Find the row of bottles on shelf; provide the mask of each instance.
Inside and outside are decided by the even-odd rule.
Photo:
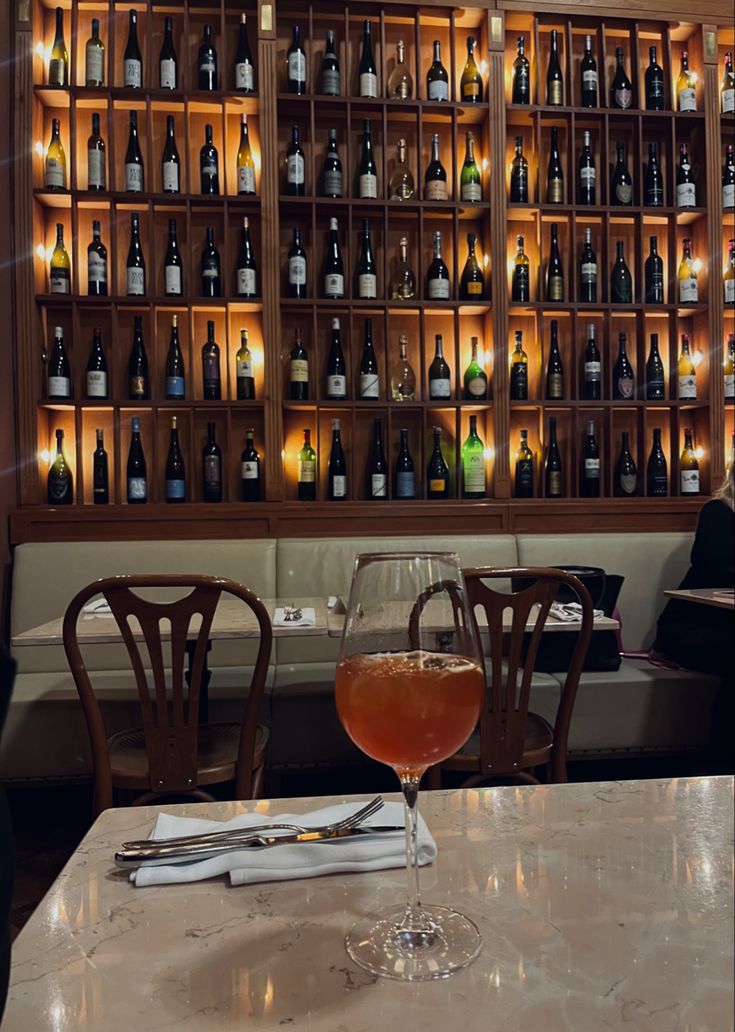
[[[149,501],[149,479],[139,417],[133,417],[126,468],[126,499],[128,504],[141,504]],[[202,501],[216,503],[223,501],[223,456],[221,447],[217,444],[215,423],[209,421],[207,440],[201,454]],[[176,415],[171,419],[170,441],[165,465],[164,480],[164,499],[170,503],[184,503],[187,499],[187,478]],[[47,499],[49,505],[72,504],[74,499],[73,473],[64,453],[64,431],[56,429],[56,454],[49,468],[47,479]],[[240,457],[240,497],[242,501],[253,502],[260,501],[262,496],[261,457],[254,444],[255,431],[249,428],[246,432],[245,446]],[[96,429],[96,448],[93,454],[93,503],[108,504],[111,498],[109,478],[109,458],[104,446],[104,430]]]
[[[122,60],[122,81],[125,88],[140,89],[144,87],[144,62],[138,39],[138,11],[132,8],[129,12],[129,25],[127,41]],[[205,23],[196,63],[196,88],[203,91],[216,91],[221,88],[217,50],[214,45],[211,25]],[[232,75],[233,89],[248,94],[255,92],[254,64],[248,38],[246,14],[242,13]],[[94,17],[91,21],[91,34],[85,45],[85,86],[98,89],[106,85],[105,46],[100,36],[100,22]],[[47,82],[51,86],[69,86],[69,57],[64,38],[63,8],[56,7],[55,34],[49,58]],[[156,86],[161,89],[178,90],[180,82],[180,68],[173,37],[173,19],[167,15],[164,20],[164,35],[159,57],[159,80]]]

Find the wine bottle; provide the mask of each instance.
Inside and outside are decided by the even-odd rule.
[[[56,242],[51,256],[49,270],[49,289],[51,294],[71,294],[71,264],[64,242],[64,228],[62,223],[56,223]]]
[[[725,305],[731,305],[735,303],[735,239],[730,239],[728,243],[728,251],[725,270],[723,276]]]
[[[562,498],[564,493],[563,470],[557,438],[557,419],[552,416],[549,420],[549,443],[547,448],[545,466],[545,496],[549,498]]]
[[[261,500],[261,489],[260,456],[254,444],[255,431],[251,428],[246,430],[246,445],[241,454],[240,468],[241,482],[241,500],[247,502],[256,502]]]
[[[175,312],[172,316],[170,336],[170,342],[166,360],[165,373],[165,395],[167,400],[184,400],[186,393],[185,368],[183,355],[180,346],[178,331],[178,316]]]
[[[389,295],[392,300],[408,300],[416,297],[416,282],[415,277],[408,263],[408,237],[401,237],[399,243],[399,258],[390,280]]]
[[[681,352],[678,360],[677,371],[678,396],[679,400],[693,401],[697,399],[696,368],[693,361],[690,348],[690,336],[685,332],[681,337]]]
[[[342,501],[347,499],[347,464],[341,440],[340,419],[332,419],[332,439],[328,466],[327,489],[328,501]]]
[[[616,258],[611,270],[610,285],[610,301],[614,304],[632,304],[633,298],[632,277],[624,256],[624,241],[616,241]]]
[[[618,206],[628,206],[633,204],[633,182],[625,163],[625,145],[624,141],[617,141],[616,146],[617,161],[612,175],[610,193],[610,204]]]
[[[285,194],[291,196],[305,196],[305,155],[300,143],[300,133],[298,125],[292,125],[291,142],[286,153],[286,179]]]
[[[621,435],[621,445],[619,455],[615,466],[613,486],[613,493],[615,497],[632,497],[636,495],[638,485],[637,468],[630,449],[629,431],[623,431]]]
[[[147,471],[145,458],[142,446],[139,417],[133,417],[131,423],[131,438],[126,469],[126,494],[128,504],[139,504],[146,503],[148,499],[147,482]]]
[[[583,363],[583,400],[600,400],[602,396],[601,389],[601,354],[596,342],[596,328],[594,324],[590,323],[587,328],[587,340]]]
[[[66,87],[69,82],[69,60],[68,53],[64,38],[63,10],[60,6],[55,8],[55,33],[48,65],[48,85]]]
[[[162,156],[162,181],[163,191],[167,193],[179,193],[181,189],[181,162],[175,139],[175,125],[173,115],[168,115],[166,120],[167,124],[167,134]]]
[[[215,322],[210,319],[207,323],[207,340],[202,348],[203,400],[221,400],[222,394],[220,359],[220,349],[214,338]]]
[[[657,250],[657,236],[650,236],[649,254],[644,265],[645,295],[645,304],[665,304],[664,285],[664,272],[663,261]]]
[[[584,231],[584,244],[580,262],[580,274],[579,301],[585,303],[593,303],[597,301],[597,285],[598,271],[596,255],[592,247],[592,230],[588,226]]]
[[[524,237],[520,234],[517,238],[517,251],[514,264],[511,287],[511,298],[513,303],[530,303],[530,265],[529,260],[524,251]]]
[[[178,297],[183,295],[183,260],[178,247],[176,219],[169,219],[168,226],[168,242],[164,260],[164,289],[166,297]]]
[[[511,164],[510,183],[510,202],[514,204],[526,204],[529,200],[529,191],[528,186],[529,182],[528,163],[522,152],[524,139],[520,136],[515,136],[515,154]]]
[[[517,329],[514,333],[515,343],[514,351],[511,357],[510,380],[510,396],[511,400],[523,401],[528,400],[528,358],[523,348],[522,331]]]
[[[564,380],[563,365],[558,342],[558,321],[554,318],[550,323],[550,347],[546,378],[546,400],[562,400],[564,396]]]
[[[54,341],[47,367],[47,396],[49,400],[67,400],[72,397],[71,374],[69,361],[64,345],[63,328],[57,325],[54,332]]]
[[[520,429],[520,445],[515,454],[515,497],[522,498],[532,498],[534,494],[534,466],[533,455],[528,444],[528,429]]]
[[[665,372],[658,345],[658,333],[651,333],[650,350],[646,365],[646,400],[659,401],[665,400]]]
[[[87,293],[91,296],[106,296],[108,292],[107,283],[107,250],[101,241],[101,227],[99,221],[93,219],[93,237],[87,249],[87,266],[88,276]]]
[[[391,395],[393,400],[399,402],[414,401],[416,397],[416,376],[407,356],[408,338],[403,334],[399,339],[399,357],[393,365],[391,371]]]
[[[578,203],[582,205],[589,205],[594,206],[596,202],[596,170],[591,147],[591,133],[585,130],[583,134],[583,145],[578,166],[579,183],[578,192]]]
[[[213,44],[211,25],[205,24],[203,30],[203,39],[199,48],[197,64],[198,68],[198,90],[213,91],[218,90],[217,52]]]
[[[341,342],[340,318],[333,318],[331,331],[330,348],[327,361],[326,376],[326,396],[328,400],[347,400],[347,392],[346,364]]]
[[[125,156],[125,191],[130,192],[142,192],[144,188],[144,164],[139,142],[137,126],[137,112],[132,109],[129,113],[129,138]]]
[[[663,206],[665,201],[663,177],[657,156],[657,144],[649,141],[648,148],[648,159],[644,175],[643,192],[643,202],[644,206],[658,207]]]
[[[234,87],[236,91],[248,94],[255,93],[255,81],[254,64],[249,42],[247,28],[247,15],[242,11],[240,19],[238,42],[235,58],[234,73]]]
[[[92,344],[86,370],[86,396],[88,400],[103,400],[108,398],[108,368],[102,345],[101,328],[94,327]]]
[[[654,428],[652,446],[647,463],[647,496],[663,497],[668,495],[668,475],[666,458],[661,443],[661,428]]]
[[[698,304],[698,296],[697,271],[692,257],[691,238],[684,238],[682,257],[678,270],[678,291],[680,304]]]
[[[663,70],[657,62],[657,51],[655,46],[650,46],[649,51],[649,64],[645,72],[645,109],[658,111],[664,109],[664,75]]]
[[[303,95],[306,91],[306,56],[301,41],[301,30],[300,25],[294,24],[292,30],[292,41],[287,51],[287,92],[299,95]]]
[[[597,64],[592,52],[592,35],[585,35],[584,53],[580,65],[580,102],[582,107],[595,109],[598,105],[598,77]]]
[[[467,233],[468,255],[460,280],[459,299],[466,301],[478,301],[483,298],[485,289],[484,276],[481,266],[477,259],[475,251],[477,238],[474,233]]]
[[[693,436],[691,428],[685,428],[684,433],[685,440],[679,463],[680,479],[680,495],[696,495],[700,493],[700,482],[699,465],[693,443]]]
[[[551,129],[551,141],[549,158],[547,170],[547,204],[564,204],[564,194],[563,171],[559,153],[558,138],[558,129],[554,125]]]
[[[206,227],[206,242],[201,254],[200,266],[201,272],[201,288],[203,297],[220,297],[222,293],[221,288],[220,257],[214,243],[214,227]]]
[[[371,124],[369,119],[363,119],[363,128],[361,156],[358,168],[357,191],[357,196],[362,199],[377,199],[378,195],[377,166],[375,160],[372,142]]]
[[[720,107],[722,113],[731,113],[735,112],[735,73],[733,66],[732,52],[729,51],[725,53],[723,74],[720,87]]]
[[[735,208],[735,147],[731,144],[727,144],[725,151],[725,157],[722,172],[722,203],[723,209],[727,210]]]
[[[432,146],[431,159],[426,169],[424,181],[424,199],[434,201],[448,201],[448,191],[447,174],[440,158],[440,138],[438,133],[433,133],[432,138]]]
[[[127,43],[123,56],[123,86],[131,88],[142,88],[143,82],[143,62],[137,36],[137,12],[134,8],[129,13],[129,27]]]
[[[63,451],[64,431],[58,428],[55,432],[56,440],[56,454],[54,460],[49,469],[47,480],[47,503],[52,506],[66,504],[71,505],[73,501],[73,475]]]
[[[405,61],[405,44],[403,40],[398,40],[396,47],[396,59],[394,67],[388,79],[387,88],[387,96],[392,99],[398,99],[403,100],[411,98],[413,94],[413,80]]]
[[[626,110],[632,106],[633,98],[633,89],[632,84],[625,70],[624,61],[624,50],[621,46],[615,49],[616,65],[610,91],[610,108]]]
[[[170,503],[182,503],[186,501],[186,482],[184,462],[179,440],[179,435],[176,416],[171,416],[170,440],[165,469],[165,502]]]
[[[106,189],[106,178],[105,145],[100,133],[100,117],[98,113],[92,113],[92,130],[87,145],[87,189],[97,191]]]
[[[322,188],[323,196],[333,198],[341,198],[343,194],[343,166],[338,154],[337,143],[337,131],[333,127],[329,132],[327,153],[325,157],[322,175]]]
[[[238,400],[256,400],[253,358],[249,348],[247,328],[240,328],[240,346],[236,353],[236,396]]]
[[[93,504],[109,504],[109,488],[108,455],[104,448],[104,431],[96,428],[96,448],[93,454]]]
[[[678,208],[696,207],[697,202],[696,193],[696,187],[692,171],[687,144],[683,142],[679,149],[679,161],[676,176],[676,204]]]
[[[482,201],[482,180],[481,173],[474,154],[474,133],[469,130],[466,134],[466,153],[460,176],[460,198],[462,202],[473,203]]]
[[[550,106],[561,106],[563,102],[563,77],[558,50],[558,34],[556,29],[552,29],[550,35],[550,54],[547,75],[546,104]]]
[[[427,72],[426,83],[426,96],[429,101],[444,102],[449,100],[449,79],[448,74],[442,62],[441,53],[441,44],[440,40],[433,40],[433,60]]]
[[[373,439],[370,459],[367,470],[367,497],[371,500],[388,500],[388,467],[382,441],[382,425],[380,417],[376,417],[373,422]]]
[[[364,324],[364,340],[359,373],[359,399],[376,399],[380,396],[379,373],[376,354],[374,348],[372,333],[372,318],[366,318]]]
[[[244,112],[241,116],[241,133],[237,157],[237,195],[255,195],[256,191],[255,176],[255,167],[249,140],[247,116]]]
[[[467,41],[467,58],[460,81],[460,98],[463,103],[474,103],[479,104],[483,102],[483,81],[475,59],[474,53],[477,42],[473,36],[468,36]]]
[[[407,500],[416,498],[416,482],[415,469],[409,446],[409,432],[407,428],[400,428],[399,450],[394,467],[394,498],[401,500]]]
[[[696,85],[696,75],[690,70],[688,60],[688,51],[682,49],[680,69],[676,85],[676,92],[678,109],[680,112],[697,111]]]
[[[289,356],[289,396],[291,401],[306,401],[309,397],[309,367],[308,354],[304,346],[301,328],[296,328],[294,338],[294,343]]]
[[[618,336],[619,344],[618,355],[613,370],[613,400],[632,400],[634,396],[634,371],[627,354],[627,333],[621,332]]]
[[[451,378],[450,369],[443,355],[443,340],[441,334],[435,334],[435,354],[428,371],[429,393],[430,400],[439,400],[451,398]]]
[[[550,250],[547,268],[547,300],[553,302],[564,302],[564,276],[558,243],[558,227],[556,223],[552,223],[550,229]]]
[[[130,243],[126,263],[126,292],[128,296],[144,296],[146,292],[146,278],[145,263],[139,231],[139,214],[134,212],[130,214],[131,226]]]
[[[307,296],[307,259],[301,243],[301,227],[294,227],[292,244],[288,253],[288,284],[287,297],[302,299]]]
[[[218,153],[213,143],[213,128],[212,124],[205,124],[205,142],[200,151],[200,192],[204,195],[220,195],[219,181]]]
[[[725,401],[730,402],[735,401],[735,333],[729,333],[723,366],[724,386],[724,395]]]
[[[363,98],[378,98],[378,81],[377,68],[373,54],[371,21],[364,19],[363,28],[362,50],[358,69],[359,81],[359,96]]]
[[[128,368],[128,396],[130,400],[137,401],[149,400],[150,395],[150,385],[148,361],[144,343],[142,328],[142,317],[134,315],[134,332]]]
[[[161,89],[178,90],[178,62],[173,40],[173,19],[169,16],[164,17],[164,37],[159,56],[159,85]]]
[[[341,79],[340,68],[335,49],[335,35],[333,30],[328,30],[326,40],[326,46],[321,65],[320,74],[320,91],[323,95],[332,96],[339,96],[341,92]]]
[[[389,179],[388,191],[390,200],[404,201],[413,198],[415,194],[415,185],[413,175],[406,162],[406,139],[398,139],[397,148],[397,161],[394,170]]]
[[[202,451],[203,502],[208,503],[221,503],[223,498],[222,471],[222,450],[216,442],[215,423],[210,421],[207,425],[207,440]]]
[[[484,497],[486,493],[486,473],[484,444],[477,432],[477,415],[470,415],[469,422],[469,433],[461,448],[463,497],[470,499],[476,499]]]
[[[241,233],[241,240],[236,272],[237,280],[237,295],[241,297],[253,298],[258,296],[257,279],[257,267],[254,256],[250,234],[248,217],[244,215]]]
[[[479,343],[478,338],[473,336],[471,340],[471,359],[464,373],[464,389],[463,394],[464,400],[477,401],[486,399],[488,394],[488,378],[479,360]]]
[[[440,427],[433,427],[433,448],[427,468],[427,499],[445,499],[450,497],[450,489],[449,468],[442,453],[441,442],[442,431]]]
[[[340,299],[345,296],[344,267],[339,244],[338,223],[336,218],[330,218],[330,225],[329,236],[325,256],[323,274],[323,286],[325,299]]]
[[[362,228],[361,246],[356,269],[357,298],[361,300],[370,300],[377,299],[377,266],[373,254],[370,238],[370,225],[368,219],[362,219]]]
[[[583,450],[581,484],[581,497],[599,497],[601,492],[600,482],[601,478],[601,467],[600,452],[596,437],[595,421],[588,421],[585,444]]]
[[[525,55],[525,39],[522,35],[517,40],[517,55],[513,63],[512,78],[512,86],[511,103],[527,105],[531,103],[530,63]]]
[[[44,188],[53,191],[62,191],[67,189],[67,168],[66,157],[60,135],[60,120],[52,117],[52,132],[44,163]]]

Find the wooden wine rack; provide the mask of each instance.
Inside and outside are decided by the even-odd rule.
[[[734,213],[722,212],[720,176],[725,143],[733,138],[735,119],[719,112],[719,82],[725,50],[733,46],[733,22],[725,1],[713,0],[695,15],[676,10],[667,15],[591,5],[581,15],[562,5],[539,16],[516,0],[457,8],[442,4],[305,2],[264,3],[62,0],[70,59],[70,87],[48,88],[42,48],[51,46],[55,2],[33,0],[26,19],[21,6],[16,23],[14,230],[19,506],[12,518],[12,540],[102,537],[235,536],[245,519],[251,534],[534,530],[691,528],[701,499],[678,498],[678,458],[685,425],[695,429],[705,493],[721,479],[733,423],[733,406],[725,406],[721,370],[723,340],[735,327],[732,311],[724,312],[722,271]],[[406,427],[422,493],[433,425],[442,427],[454,501],[366,502],[366,474],[374,417],[380,416],[391,469],[398,450],[399,428]],[[662,426],[671,486],[669,499],[613,499],[612,473],[622,430],[628,431],[642,483],[653,426]],[[557,418],[567,498],[514,500],[512,457],[525,426],[536,457],[536,495],[543,495],[542,458],[551,414]],[[46,459],[57,426],[64,429],[75,480],[75,505],[52,510],[45,503]],[[461,500],[461,447],[472,413],[487,450],[488,498],[481,502]],[[46,400],[43,358],[57,324],[63,327],[73,375],[73,401],[67,405]],[[149,506],[126,506],[124,474],[132,415],[140,417],[149,473]],[[189,505],[163,505],[163,476],[170,415],[179,416]],[[126,373],[134,316],[141,315],[151,371],[151,401],[126,400]],[[348,297],[340,302],[321,299],[321,269],[331,216],[338,218]],[[130,212],[140,212],[149,294],[141,300],[123,296]],[[369,218],[378,267],[378,301],[357,301],[352,292],[362,218]],[[595,419],[603,460],[602,498],[579,499],[579,465],[587,420]],[[202,504],[200,453],[211,420],[223,451],[224,502]],[[164,369],[172,313],[177,313],[187,373],[187,401],[171,402],[163,397]],[[263,460],[264,502],[239,503],[239,456],[251,425]],[[101,326],[110,373],[110,401],[84,401],[84,377],[93,329]],[[603,356],[603,401],[583,401],[580,381],[585,325],[594,321]],[[71,189],[58,194],[43,190],[43,160],[53,117],[60,118]],[[243,214],[249,216],[261,296],[249,302],[235,295],[235,269]],[[86,255],[93,219],[99,219],[108,253],[109,298],[86,297]],[[340,418],[348,466],[348,502],[326,503],[327,463],[333,418]],[[348,401],[329,401],[324,394],[331,319],[339,316],[347,365]],[[673,294],[682,238],[689,235],[701,264],[699,305],[682,309]],[[126,194],[121,178],[130,109],[138,111],[147,193]],[[227,296],[208,300],[198,297],[199,259],[207,225],[214,227]],[[305,301],[285,298],[286,257],[294,225],[300,225],[308,259],[309,295]],[[200,351],[211,318],[223,360],[223,401],[203,402]],[[354,187],[364,118],[370,118],[378,166],[378,200],[358,200]],[[296,454],[307,426],[319,454],[318,502],[296,502]],[[559,223],[567,301],[548,304],[541,290],[551,221]],[[364,321],[372,319],[382,391],[377,401],[356,400]],[[487,293],[479,305],[456,300],[469,231],[477,235]],[[245,10],[256,67],[256,95],[231,91],[239,17]],[[72,259],[72,295],[47,294],[47,256],[59,221]],[[109,191],[86,190],[86,144],[93,110],[101,114]],[[288,401],[288,356],[296,327],[302,329],[310,363],[310,398],[305,403]],[[184,265],[185,297],[165,298],[162,280],[168,218],[176,218]],[[381,100],[358,98],[357,69],[363,18],[371,18]],[[129,8],[137,9],[145,88],[133,92],[120,83]],[[208,94],[195,89],[196,55],[205,22],[213,26],[222,91]],[[584,33],[592,33],[600,80],[600,108],[578,108],[578,72]],[[453,292],[450,302],[429,302],[424,295],[434,229],[440,229]],[[577,163],[583,130],[591,131],[597,169],[598,204],[590,209],[576,203]],[[643,267],[650,235],[657,234],[667,282],[666,305],[642,304]],[[689,332],[699,358],[697,402],[676,400],[676,361],[682,332]],[[579,257],[584,227],[591,226],[599,271],[597,305],[576,302]],[[671,93],[682,47],[699,73],[697,114],[673,113]],[[618,332],[627,332],[638,392],[634,402],[610,401]],[[247,112],[256,169],[256,198],[237,196],[235,163],[242,111]],[[651,331],[659,333],[668,381],[665,402],[640,401]],[[634,304],[623,308],[607,301],[614,241],[623,239],[634,282]],[[608,193],[616,140],[624,139],[636,194],[631,208],[611,207]],[[241,327],[247,327],[255,360],[256,401],[235,400],[234,357]],[[176,92],[154,89],[165,14],[173,17],[180,86]],[[111,466],[111,506],[92,506],[92,457],[95,428],[103,427]],[[482,105],[458,102],[467,37],[478,38],[485,90]],[[390,371],[404,333],[417,379],[416,401],[401,404],[390,399]],[[643,111],[643,77],[649,45],[656,45],[668,84],[664,112]],[[337,129],[346,195],[337,201],[318,194],[329,128]],[[634,108],[620,113],[606,108],[616,45],[623,45],[634,89]],[[546,402],[543,391],[551,318],[558,318],[566,400]],[[306,157],[306,197],[285,196],[285,154],[293,124],[299,126]],[[509,401],[508,361],[515,329],[522,329],[529,360],[529,401]],[[688,142],[697,174],[698,208],[673,207],[678,144]],[[163,194],[160,161],[168,114],[174,115],[184,192]],[[646,144],[658,143],[666,193],[663,209],[640,206]],[[84,49],[92,17],[99,19],[108,85],[98,90],[84,87]],[[334,98],[314,93],[328,29],[335,30],[344,95]],[[301,25],[307,60],[307,94],[287,93],[285,56],[294,22]],[[550,108],[543,103],[550,28],[559,31],[566,106]],[[461,400],[472,335],[480,338],[490,385],[487,401]],[[508,203],[508,178],[514,136],[522,135],[531,173],[530,203]],[[198,155],[209,122],[220,159],[220,197],[199,195]],[[523,34],[532,68],[532,104],[511,105],[511,71],[517,35]],[[546,164],[551,126],[558,127],[566,191],[563,205],[545,203]],[[403,235],[418,287],[415,301],[391,302],[387,288]],[[469,128],[484,178],[481,203],[459,201],[459,177]],[[386,199],[400,137],[405,138],[417,196],[406,203]],[[446,402],[428,401],[428,370],[439,333],[452,374],[453,394]],[[423,183],[434,131],[449,178],[449,201],[425,201]],[[398,39],[404,40],[415,91],[409,101],[384,97]],[[450,80],[450,103],[429,103],[425,93],[433,39],[439,39]],[[510,272],[519,232],[531,263],[531,303],[510,304]]]

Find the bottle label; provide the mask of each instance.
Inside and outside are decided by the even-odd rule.
[[[160,60],[160,88],[165,89],[175,89],[176,85],[176,63],[174,59],[170,58],[165,58]]]
[[[727,400],[735,400],[735,374],[731,373],[724,373],[724,395]]]
[[[466,387],[467,391],[470,396],[480,398],[484,396],[486,391],[486,380],[482,377],[477,376],[472,378],[467,382]]]
[[[725,280],[725,303],[728,304],[735,302],[735,279]]]
[[[343,185],[343,179],[342,172],[338,170],[327,170],[324,174],[323,184],[325,194],[329,196],[338,197],[342,197]]]
[[[429,379],[429,391],[431,399],[442,399],[451,397],[451,387],[449,378]]]
[[[125,173],[126,191],[131,192],[141,192],[143,189],[143,166],[133,163],[126,163],[125,168]]]
[[[595,262],[582,262],[581,267],[581,280],[583,284],[596,284],[597,278],[597,266]]]
[[[482,199],[482,190],[481,183],[475,182],[466,182],[461,185],[461,200],[465,202],[480,202]]]
[[[722,113],[731,113],[735,112],[735,88],[728,88],[723,91],[721,95],[722,101]]]
[[[253,365],[252,358],[245,359],[236,359],[236,377],[238,380],[243,379],[253,379]]]
[[[677,204],[678,207],[692,207],[696,206],[696,191],[694,183],[685,183],[683,184],[677,184],[676,190]]]
[[[304,359],[290,359],[290,382],[308,383],[308,360]]]
[[[50,293],[66,294],[70,294],[70,271],[65,268],[52,268],[50,271]]]
[[[203,377],[205,390],[211,390],[216,393],[220,386],[220,372],[218,356],[208,354],[203,357]]]
[[[105,168],[104,153],[96,149],[88,149],[88,188],[105,189]]]
[[[663,206],[664,199],[663,186],[659,181],[654,181],[647,191],[646,200],[648,206]]]
[[[465,285],[465,290],[469,299],[476,297],[478,298],[482,296],[483,283],[478,280],[469,280]]]
[[[199,71],[206,75],[210,75],[216,72],[216,67],[214,61],[208,56],[199,66]]]
[[[360,299],[377,299],[377,278],[375,274],[365,274],[361,273],[358,278],[358,295]]]
[[[248,165],[238,166],[238,194],[255,194],[255,172],[254,168]]]
[[[622,473],[619,478],[619,482],[620,488],[623,494],[630,496],[635,494],[637,487],[637,475],[634,473]]]
[[[682,494],[698,494],[700,489],[699,470],[680,470],[680,489]]]
[[[548,495],[551,497],[560,497],[562,493],[562,476],[560,471],[556,470],[553,470],[548,473]]]
[[[182,294],[182,288],[181,267],[166,265],[165,268],[165,291],[166,295],[173,295],[178,296]]]
[[[474,101],[479,98],[481,91],[481,84],[476,81],[469,81],[461,84],[462,96],[462,100],[467,100]]]
[[[563,399],[563,375],[560,373],[550,373],[547,378],[547,392],[549,399],[555,400],[559,400]]]
[[[430,300],[440,300],[449,299],[450,293],[449,283],[448,279],[430,279],[428,282],[428,295]]]
[[[447,183],[445,180],[431,179],[425,185],[425,199],[433,201],[444,201],[448,199],[448,192]]]
[[[303,185],[305,181],[305,166],[304,157],[299,154],[287,155],[287,183],[295,185]],[[243,166],[243,171],[246,167],[247,166]]]
[[[316,462],[312,459],[303,460],[299,459],[298,462],[298,483],[315,483],[316,477]]]
[[[203,461],[203,479],[206,486],[210,488],[212,492],[221,490],[221,464],[220,457],[216,455],[206,455]]]
[[[584,462],[584,467],[585,477],[588,479],[599,479],[600,475],[600,458],[591,458],[585,457]]]
[[[584,376],[586,382],[599,382],[601,379],[601,363],[598,361],[586,361],[584,368]]]
[[[324,278],[324,289],[325,297],[339,298],[344,296],[344,275],[335,273],[327,273]]]
[[[202,269],[202,275],[203,281],[213,281],[219,278],[219,268],[216,262],[210,259],[206,265]]]
[[[580,168],[580,181],[583,189],[588,190],[594,188],[596,183],[596,170],[594,166],[584,166]]]
[[[465,492],[474,494],[485,493],[486,485],[485,463],[483,454],[478,452],[469,454],[464,461],[463,468],[463,484]]]
[[[448,485],[446,480],[442,479],[430,479],[428,486],[430,492],[435,493],[440,493],[444,494],[447,493]]]
[[[329,96],[339,96],[341,87],[340,78],[340,71],[336,68],[327,68],[322,70],[321,77],[321,85],[322,93]]]
[[[663,79],[657,76],[655,76],[650,79],[649,86],[649,91],[648,95],[651,100],[662,100],[664,95],[664,84]]]
[[[379,379],[377,373],[360,373],[360,397],[364,399],[367,398],[379,398]]]
[[[693,111],[697,111],[696,94],[694,87],[686,87],[679,92],[679,110],[682,112]]]
[[[548,203],[563,203],[563,183],[561,179],[553,179],[548,182],[547,197]]]
[[[64,398],[69,398],[71,393],[70,378],[61,376],[48,376],[48,393],[49,397]]]
[[[679,280],[679,299],[681,303],[698,303],[698,293],[697,280],[692,277],[688,277]]]
[[[165,391],[167,399],[183,399],[185,396],[185,381],[183,376],[166,376],[165,381]]]
[[[626,109],[630,107],[632,102],[632,90],[627,88],[615,89],[615,100],[618,107],[622,109]]]
[[[49,64],[48,79],[49,85],[64,85],[64,61],[57,59],[50,59]]]
[[[696,384],[696,375],[688,374],[686,375],[679,375],[678,380],[678,396],[680,400],[696,400],[697,395]]]
[[[561,276],[556,275],[549,278],[548,291],[548,300],[559,302],[563,301],[563,280]]]
[[[344,398],[346,395],[346,377],[343,375],[328,375],[326,379],[326,390],[328,398]]]
[[[299,50],[288,54],[288,77],[289,81],[301,83],[305,83],[306,79],[306,59],[303,51]]]
[[[550,105],[557,106],[561,105],[563,103],[562,92],[562,82],[558,80],[553,80],[549,85],[549,92],[548,101]]]
[[[632,184],[624,183],[617,183],[615,189],[616,198],[621,205],[628,205],[632,203],[633,189]]]
[[[361,174],[359,177],[359,196],[363,199],[377,199],[377,176],[372,173],[368,174]]]
[[[387,475],[384,473],[373,473],[371,476],[371,494],[372,498],[387,498]]]
[[[518,362],[511,365],[511,396],[516,400],[525,400],[527,396],[528,384],[528,369],[525,363]]]
[[[415,495],[415,473],[410,471],[401,471],[396,474],[396,498],[413,498]]]
[[[513,289],[513,300],[522,301],[527,301],[529,297],[529,284],[530,280],[529,273],[529,267],[525,265],[516,265],[514,270]]]
[[[345,498],[347,493],[347,479],[345,475],[333,475],[331,478],[331,493],[333,498],[338,499]]]
[[[126,59],[124,62],[124,86],[129,87],[141,87],[142,83],[142,63],[137,59]]]
[[[292,256],[289,260],[289,269],[288,276],[289,284],[293,285],[306,286],[306,258],[303,256]]]
[[[448,82],[438,79],[428,81],[428,99],[432,101],[448,101],[449,97],[448,88]]]
[[[166,479],[165,486],[165,496],[167,500],[177,500],[185,498],[185,481],[181,479]]]
[[[583,90],[586,92],[596,91],[598,84],[598,75],[596,69],[585,69],[582,76],[583,86]]]
[[[647,396],[648,400],[663,400],[665,396],[664,381],[662,377],[656,374],[655,374],[647,379]]]
[[[517,461],[515,469],[517,493],[524,496],[532,494],[533,486],[533,466],[531,461],[525,459]]]
[[[249,460],[243,460],[241,463],[241,480],[257,480],[259,472],[258,468],[259,464],[255,461]]]
[[[237,272],[237,291],[239,296],[255,296],[257,292],[256,281],[256,270],[251,268],[239,268]]]
[[[88,398],[107,398],[107,373],[100,370],[88,370],[86,376],[86,392]]]
[[[134,296],[143,296],[145,293],[145,273],[144,269],[136,267],[127,267],[127,294]]]
[[[145,477],[129,477],[127,480],[127,492],[128,500],[143,501],[147,500],[147,482]]]
[[[66,188],[66,175],[63,163],[52,157],[47,157],[45,164],[44,185],[48,187]]]
[[[727,184],[723,186],[723,208],[730,208],[735,207],[735,184]]]
[[[174,161],[169,160],[163,163],[162,168],[163,192],[171,192],[178,193],[180,189],[179,176],[179,165]]]
[[[377,92],[378,86],[376,73],[371,72],[360,73],[359,82],[359,96],[367,98],[377,98]]]
[[[107,282],[107,262],[95,251],[88,253],[88,278],[90,283],[103,284]]]
[[[663,298],[663,286],[664,282],[663,271],[662,269],[657,269],[650,275],[649,292],[656,297]]]
[[[633,397],[634,385],[634,380],[630,377],[619,377],[617,381],[618,394],[623,399],[630,399]]]
[[[254,80],[253,67],[251,63],[247,62],[238,62],[235,67],[235,89],[249,92],[253,92],[254,88]]]
[[[143,399],[146,392],[146,387],[145,378],[139,375],[135,375],[130,378],[129,386],[131,398],[136,399]]]

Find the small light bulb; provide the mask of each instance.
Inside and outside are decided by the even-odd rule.
[[[484,448],[483,452],[484,460],[492,460],[494,452],[492,447],[489,446]]]
[[[43,244],[39,244],[37,247],[36,252],[39,259],[44,260],[46,256],[46,250]]]
[[[40,58],[44,58],[44,45],[42,41],[38,41],[35,46],[35,52]]]
[[[487,253],[483,255],[483,265],[486,270],[489,265],[490,259],[488,254]]]
[[[282,461],[285,461],[286,456],[286,452],[285,448],[281,450],[281,457]]]
[[[693,259],[693,266],[694,270],[697,274],[701,271],[702,267],[702,262],[700,258]]]
[[[692,362],[697,369],[701,364],[703,360],[703,354],[697,349],[692,356]]]
[[[43,157],[43,145],[41,141],[36,141],[34,148],[35,152],[39,157]]]
[[[695,455],[698,460],[703,458],[704,456],[704,450],[702,446],[697,446],[695,449]]]
[[[49,464],[51,457],[49,450],[43,449],[38,452],[39,459],[45,464]]]
[[[484,362],[486,366],[489,366],[491,363],[493,355],[491,350],[485,350],[484,353]]]
[[[52,257],[53,252],[53,248],[52,247],[48,247],[45,251],[45,258],[47,262],[50,262]]]
[[[482,59],[479,66],[479,69],[482,75],[485,75],[488,67],[486,59]]]
[[[488,161],[486,157],[485,156],[482,160],[482,168],[483,172],[487,170],[488,166]]]

